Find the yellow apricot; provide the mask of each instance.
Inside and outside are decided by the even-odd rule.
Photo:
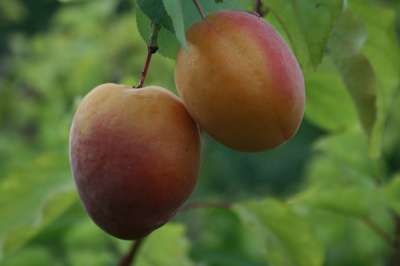
[[[188,47],[180,50],[177,59],[175,78],[178,90],[189,112],[204,130],[217,140],[232,148],[244,151],[260,151],[278,146],[293,136],[298,129],[303,117],[305,100],[304,81],[302,72],[296,59],[291,50],[270,24],[266,23],[263,19],[249,13],[234,11],[222,11],[209,16],[204,20],[194,24],[187,32]]]

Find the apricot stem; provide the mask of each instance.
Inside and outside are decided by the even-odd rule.
[[[255,0],[254,11],[258,16],[263,17],[269,12],[269,9],[264,9],[263,3],[262,0]]]
[[[198,10],[203,20],[204,19],[206,18],[206,14],[204,10],[199,1],[200,0],[193,0],[193,2]]]
[[[139,250],[141,245],[142,245],[144,238],[142,238],[135,241],[134,242],[131,247],[129,251],[121,260],[118,265],[119,266],[129,266],[133,265],[134,262]]]
[[[143,70],[141,73],[141,78],[138,85],[137,84],[136,88],[142,88],[144,84],[146,78],[153,54],[157,52],[158,48],[157,40],[158,38],[158,33],[160,29],[160,25],[153,23],[152,26],[151,33],[149,41],[147,45],[147,54]]]

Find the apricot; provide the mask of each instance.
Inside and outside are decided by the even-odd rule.
[[[195,185],[199,166],[200,142],[198,128],[179,99],[163,88],[151,86],[140,89],[133,89],[123,85],[111,84],[104,84],[95,88],[82,100],[74,117],[70,133],[70,158],[72,170],[80,197],[88,213],[96,224],[111,235],[123,239],[138,239],[148,234],[168,221],[191,193]]]
[[[187,32],[188,47],[182,49],[178,53],[175,76],[177,88],[189,112],[202,128],[218,141],[232,148],[243,151],[260,151],[278,146],[293,136],[299,128],[304,112],[305,96],[303,75],[296,58],[288,46],[270,24],[266,23],[263,19],[248,13],[236,11],[223,11],[209,15],[206,19],[192,25]]]

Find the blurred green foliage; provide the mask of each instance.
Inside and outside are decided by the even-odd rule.
[[[400,2],[377,0],[322,1],[308,0],[304,1],[265,1],[271,11],[267,18],[279,31],[292,47],[301,63],[305,74],[307,89],[306,117],[301,129],[293,140],[272,151],[254,154],[239,153],[226,148],[205,135],[201,175],[196,191],[190,200],[200,202],[236,202],[232,210],[193,210],[178,214],[174,221],[158,230],[145,241],[137,262],[139,266],[188,265],[227,266],[316,266],[320,265],[363,266],[387,265],[392,250],[377,228],[392,237],[396,226],[392,214],[400,215],[400,114],[397,109],[400,104],[400,53],[399,44],[400,22]],[[71,266],[79,265],[92,266],[115,265],[131,244],[109,237],[94,225],[85,214],[76,194],[68,163],[68,132],[72,116],[80,99],[96,85],[106,82],[136,84],[145,58],[146,48],[141,36],[145,37],[149,18],[135,6],[134,0],[72,0],[66,1],[44,0],[1,0],[0,7],[0,266],[50,265]],[[174,61],[155,54],[146,83],[160,85],[174,91]],[[165,31],[161,39],[161,53],[173,57],[179,44],[172,32]],[[186,0],[183,8],[186,28],[199,16]],[[204,0],[207,11],[224,7],[209,0]],[[243,1],[224,2],[231,7],[248,7]]]

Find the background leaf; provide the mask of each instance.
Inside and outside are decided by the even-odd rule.
[[[306,221],[302,217],[298,216],[286,205],[275,200],[269,199],[258,202],[253,202],[243,203],[235,206],[235,210],[242,220],[244,226],[255,239],[259,246],[258,250],[268,263],[273,265],[288,266],[317,266],[322,265],[323,259],[323,250],[318,240],[314,236]]]
[[[263,266],[297,262],[312,256],[324,266],[368,266],[387,265],[392,249],[366,221],[371,222],[389,235],[394,235],[393,210],[398,211],[397,178],[400,162],[399,68],[400,4],[395,0],[346,0],[354,22],[332,35],[331,23],[337,22],[338,1],[284,1],[264,0],[264,5],[278,5],[266,17],[291,45],[303,67],[307,91],[306,115],[298,134],[282,146],[265,152],[253,154],[234,152],[204,134],[202,164],[197,188],[189,200],[195,202],[238,202],[234,210],[198,210],[178,214],[171,225],[183,229],[169,231],[169,224],[154,232],[154,236],[168,229],[165,237],[151,239],[142,246],[147,255],[141,260],[145,264],[163,263],[216,266]],[[174,60],[181,45],[176,36],[176,29],[162,0],[142,2],[150,9],[144,13],[135,0],[76,0],[72,1],[24,0],[0,1],[0,174],[0,232],[3,254],[0,265],[110,266],[115,264],[127,251],[131,243],[114,239],[103,232],[86,215],[74,189],[67,158],[68,130],[72,116],[81,98],[94,87],[105,82],[136,84],[142,70],[146,54],[146,44],[140,37],[138,29],[146,40],[150,28],[151,14],[157,6],[164,12],[160,20],[163,25],[159,38],[160,52],[154,55],[146,84],[159,85],[174,91],[174,62],[160,55],[167,55]],[[335,56],[360,56],[368,61],[368,68],[373,71],[376,84],[376,116],[369,139],[363,131],[355,101],[347,87],[349,83],[357,83],[362,93],[362,76],[350,74],[344,79],[343,72],[350,73],[348,65],[342,68],[335,61]],[[254,0],[200,0],[207,14],[224,9],[252,11]],[[201,18],[191,1],[181,1],[185,30]],[[327,35],[331,40],[342,35],[342,47],[326,46]],[[382,156],[377,159],[367,156],[370,148],[381,150]],[[360,63],[355,69],[366,67]],[[261,200],[248,202],[249,198]],[[378,143],[383,138],[384,146]],[[139,27],[135,27],[135,16]]]
[[[370,138],[371,149],[374,156],[379,156],[379,138],[373,134],[375,125],[378,118],[377,105],[377,82],[374,70],[367,57],[360,52],[365,43],[367,34],[363,25],[356,19],[350,11],[346,11],[337,22],[336,26],[331,38],[330,49],[333,59],[341,73],[344,81],[356,105],[361,123]]]
[[[389,207],[399,215],[400,215],[400,176],[398,173],[397,175],[393,177],[391,181],[387,184],[385,185],[384,190],[386,202]]]
[[[188,255],[190,244],[183,234],[185,234],[185,230],[183,226],[178,224],[168,224],[154,232],[145,240],[137,261],[137,265],[142,266],[176,266],[174,265],[190,266],[194,265]]]
[[[329,57],[326,57],[316,72],[309,72],[306,76],[307,100],[305,114],[308,120],[319,127],[331,132],[341,132],[359,126],[356,110],[351,97],[341,79],[341,77],[336,68]]]
[[[389,9],[372,5],[367,5],[363,2],[357,1],[351,1],[349,7],[350,11],[346,11],[338,22],[334,33],[331,40],[333,44],[330,49],[337,65],[349,90],[352,95],[357,107],[360,119],[370,139],[370,144],[369,153],[372,158],[377,158],[381,155],[382,141],[388,109],[391,103],[395,89],[399,87],[399,53],[398,44],[395,39],[394,32],[395,21],[393,12]]]
[[[34,160],[31,164],[24,168],[21,168],[18,174],[13,174],[4,178],[0,184],[0,212],[4,215],[0,221],[0,237],[2,253],[7,255],[15,251],[32,238],[41,230],[54,220],[76,201],[76,194],[72,193],[73,187],[68,167],[59,169],[60,165],[66,165],[68,161],[66,157],[55,154],[44,154]]]

